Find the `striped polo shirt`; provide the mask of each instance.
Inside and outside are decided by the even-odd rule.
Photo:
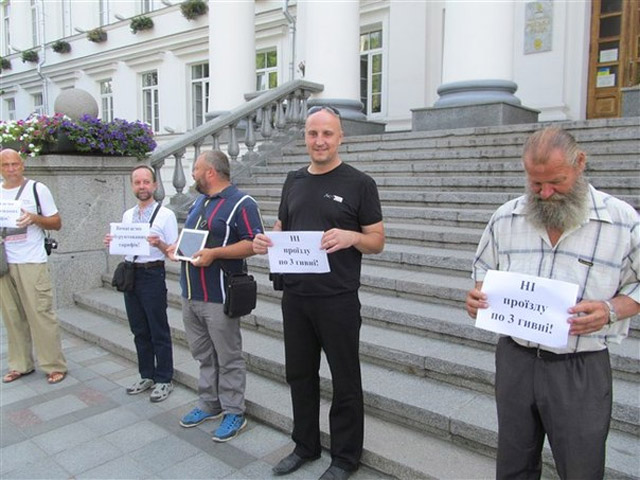
[[[526,197],[522,196],[506,203],[494,213],[483,234],[474,259],[472,277],[476,281],[482,281],[489,269],[514,272],[579,284],[578,300],[608,300],[618,295],[627,295],[640,304],[640,216],[630,205],[612,196],[599,191],[590,186],[589,193],[590,208],[588,218],[579,226],[563,233],[556,245],[552,246],[545,230],[536,227],[528,221],[525,211]],[[561,349],[544,346],[518,338],[513,339],[524,346],[539,348],[557,353],[603,350],[610,342],[619,343],[628,335],[629,319],[624,319],[591,334],[579,336],[570,335],[567,347]]]
[[[200,195],[189,210],[185,224],[185,228],[208,230],[207,248],[231,245],[243,240],[252,240],[256,234],[264,232],[263,224],[258,206],[254,199],[240,191],[236,186],[231,185],[222,191],[212,196]],[[220,261],[224,262],[225,269],[230,272],[238,272],[242,271],[243,260],[239,259],[217,261],[207,267],[197,267],[188,262],[182,262],[180,279],[182,290],[182,296],[187,299],[216,303],[224,303],[224,273],[220,267]]]

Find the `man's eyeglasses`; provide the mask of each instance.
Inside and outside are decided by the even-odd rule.
[[[316,113],[322,110],[325,110],[329,112],[338,117],[340,117],[340,113],[339,110],[334,107],[327,105],[323,105],[321,106],[314,106],[308,109],[308,115],[311,115]]]

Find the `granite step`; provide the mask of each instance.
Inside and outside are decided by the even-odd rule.
[[[422,378],[378,365],[363,363],[363,381],[367,411],[394,425],[399,424],[441,439],[459,443],[485,454],[492,454],[497,441],[497,423],[495,417],[495,407],[492,395],[454,387],[428,378]],[[284,376],[284,358],[281,340],[258,332],[245,329],[243,333],[244,349],[248,366],[253,373],[274,380],[282,380]],[[126,340],[127,325],[122,321],[119,325],[119,335],[112,333],[116,328],[113,321],[105,328],[105,318],[93,318],[94,322],[87,319],[87,314],[79,313],[76,318],[75,327],[85,329],[83,333],[71,330],[75,334],[86,335],[88,331],[99,339],[119,338],[119,349],[127,349],[133,354],[133,343],[131,339]],[[629,460],[620,451],[631,451],[635,436],[612,430],[607,446],[614,449],[613,460],[608,456],[607,473],[626,476]],[[326,396],[330,395],[330,379],[326,362],[321,365],[321,387]],[[171,324],[173,328],[181,322],[179,311],[170,309]],[[68,320],[67,311],[60,312],[61,321],[67,328],[72,321]],[[260,408],[264,409],[269,400],[260,398]],[[119,304],[120,316],[124,316],[123,300]],[[545,459],[548,464],[550,456],[546,451]],[[182,360],[184,354],[177,357]],[[177,374],[176,380],[181,381]]]
[[[494,376],[493,348],[487,349],[453,343],[445,339],[427,338],[410,333],[394,331],[364,322],[361,332],[361,355],[367,363],[386,370],[402,373],[406,382],[413,378],[433,380],[457,388],[492,395]],[[254,367],[276,378],[284,379],[284,362],[282,342],[282,318],[279,304],[261,301],[253,314],[242,318],[243,326],[246,330],[244,348]],[[614,392],[614,410],[613,419],[615,428],[640,435],[640,408],[634,400],[640,393],[640,384],[616,378]],[[121,293],[102,288],[76,294],[75,299],[77,305],[89,311],[105,314],[126,324],[126,313]],[[178,307],[172,305],[168,312],[173,338],[186,345],[181,313]],[[255,345],[255,351],[251,349],[250,345]],[[246,343],[254,339],[252,344]]]
[[[384,221],[386,242],[407,245],[419,245],[425,247],[475,251],[485,228],[470,228],[463,226],[429,224],[425,223],[405,223],[389,221]],[[277,216],[263,213],[262,217],[267,230],[275,223]]]
[[[387,206],[408,206],[424,208],[448,208],[482,210],[489,210],[494,211],[502,204],[512,199],[520,196],[523,192],[491,192],[459,191],[430,191],[399,189],[380,189],[379,194],[382,205]],[[281,185],[277,187],[241,185],[242,189],[259,202],[264,201],[279,202],[282,189]],[[617,195],[617,197],[632,205],[635,209],[640,209],[640,195],[625,195]]]
[[[424,247],[422,246],[387,243],[384,250],[380,254],[363,256],[363,266],[365,270],[370,266],[379,266],[394,270],[438,273],[456,277],[470,278],[470,271],[475,252],[468,250]],[[264,270],[268,269],[268,258],[264,256],[255,256],[247,259],[248,266]],[[391,275],[396,275],[392,271]]]
[[[390,270],[364,263],[362,272],[363,286],[360,292],[363,322],[424,337],[440,338],[485,349],[492,349],[498,338],[497,334],[476,328],[464,309],[464,299],[468,290],[474,284],[470,278],[430,273],[412,276],[413,272],[407,272],[400,269],[394,273],[397,282],[395,292],[406,291],[405,297],[381,294],[382,286],[390,286],[394,280],[378,277],[375,273]],[[634,381],[640,381],[640,315],[632,319],[630,337],[618,345],[611,345],[610,350],[612,367],[616,376]],[[266,272],[266,258],[253,256],[248,262],[260,262],[261,269],[251,268],[251,273],[257,281],[260,307],[253,312],[257,315],[271,302],[280,302],[281,292],[274,290]],[[168,277],[169,303],[180,306],[179,267],[170,262],[167,267]],[[103,278],[105,287],[109,285],[111,276],[106,274]]]
[[[431,478],[444,479],[475,478],[490,478],[495,476],[494,459],[444,439],[366,413],[364,450],[362,460],[364,464],[401,479]],[[132,337],[126,325],[76,307],[71,307],[58,311],[62,327],[78,336],[101,345],[105,349],[134,361],[136,357]],[[248,370],[246,393],[247,414],[285,432],[291,432],[292,420],[289,388],[283,383]],[[177,342],[174,346],[175,366],[174,380],[196,391],[198,374],[197,363],[191,358],[187,348]],[[329,403],[324,399],[321,404],[321,420],[322,442],[325,448],[329,447],[328,413]]]
[[[422,207],[404,206],[382,205],[383,218],[385,223],[405,223],[425,225],[445,225],[469,228],[475,228],[483,230],[491,217],[493,210],[485,209],[462,209],[454,208],[432,208],[426,209]],[[279,206],[279,201],[257,199],[262,213],[266,220],[269,220],[270,226],[276,219]]]
[[[422,151],[416,151],[413,158],[389,161],[376,161],[372,159],[358,159],[348,160],[344,158],[358,168],[372,175],[397,176],[435,176],[442,177],[451,176],[456,177],[460,175],[461,171],[473,172],[474,176],[485,177],[518,176],[522,179],[523,169],[520,157],[502,161],[484,161],[466,162],[462,168],[461,161],[430,161]],[[636,174],[640,168],[640,160],[636,158],[625,159],[612,155],[601,155],[594,158],[590,157],[587,164],[586,173],[588,177],[620,176],[624,174]],[[286,178],[286,174],[293,169],[291,164],[284,165],[271,161],[269,166],[251,166],[252,178],[247,180],[250,183],[262,183],[271,178],[277,178],[281,182]],[[300,157],[299,162],[299,168],[308,163],[308,158]],[[272,179],[267,182],[272,183]]]

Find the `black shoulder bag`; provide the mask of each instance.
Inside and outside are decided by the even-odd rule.
[[[118,264],[114,272],[111,285],[121,292],[133,291],[135,286],[135,262],[137,255],[134,257],[132,262],[123,261]],[[161,206],[160,203],[153,213],[149,223],[151,226]]]
[[[242,272],[229,272],[224,266],[224,261],[218,262],[224,274],[224,291],[225,295],[224,304],[224,314],[232,318],[240,317],[249,314],[256,307],[257,297],[257,283],[252,275],[247,274],[247,265],[244,259]],[[241,198],[235,205],[226,221],[228,227],[237,208],[248,195]],[[200,216],[201,221],[205,215],[205,201],[201,207]],[[200,220],[198,227],[202,224]]]

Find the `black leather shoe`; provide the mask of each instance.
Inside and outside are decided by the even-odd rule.
[[[272,472],[276,475],[285,475],[293,472],[299,469],[303,465],[308,462],[315,460],[320,457],[315,457],[303,458],[299,456],[294,452],[286,457],[279,461],[279,463],[272,468]]]
[[[322,475],[319,480],[346,480],[351,476],[353,472],[345,470],[335,465],[331,465]]]

